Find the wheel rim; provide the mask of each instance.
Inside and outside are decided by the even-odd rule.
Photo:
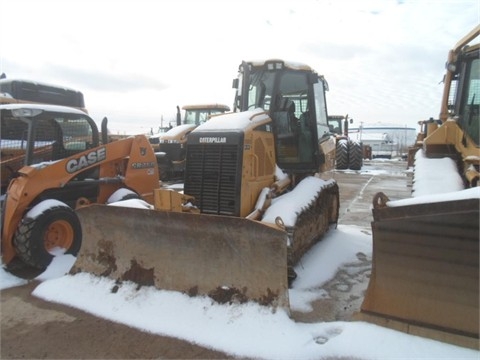
[[[46,250],[50,253],[57,248],[61,248],[67,250],[72,246],[74,239],[74,233],[73,229],[71,225],[68,221],[64,220],[56,220],[49,225],[44,235],[44,245]]]

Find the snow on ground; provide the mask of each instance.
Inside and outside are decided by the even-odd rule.
[[[0,290],[18,286],[21,286],[26,284],[29,282],[26,280],[20,279],[5,271],[3,267],[0,270]]]
[[[40,283],[32,294],[47,301],[64,304],[80,309],[102,318],[127,325],[150,333],[174,337],[227,353],[233,356],[266,359],[313,359],[339,357],[362,359],[387,359],[410,358],[479,359],[480,352],[398,332],[364,322],[332,322],[302,323],[293,321],[284,310],[272,311],[255,303],[224,305],[217,304],[207,297],[190,297],[178,292],[159,290],[146,286],[138,290],[136,284],[125,283],[114,293],[115,281],[105,278],[99,278],[89,274],[63,275],[69,271],[75,259],[72,255],[56,256],[46,272],[39,277]],[[309,311],[311,302],[325,295],[319,288],[322,284],[331,279],[340,265],[355,261],[357,252],[371,256],[371,235],[354,226],[339,225],[337,229],[331,229],[323,240],[311,250],[296,269],[298,277],[289,293],[292,309],[299,311]],[[23,285],[26,281],[15,278],[2,270],[0,274],[0,288]],[[320,273],[320,277],[311,276]]]

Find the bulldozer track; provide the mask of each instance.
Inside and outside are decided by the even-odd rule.
[[[295,226],[287,229],[291,242],[289,249],[289,258],[291,262],[289,265],[295,265],[308,250],[320,240],[332,224],[336,224],[338,220],[339,210],[339,189],[337,183],[331,183],[320,190],[315,196],[308,207],[304,208],[297,216],[297,220]]]

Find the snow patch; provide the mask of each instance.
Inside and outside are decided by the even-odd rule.
[[[135,194],[133,191],[125,188],[121,188],[117,190],[108,198],[108,199],[106,203],[109,204],[120,201],[127,196]]]
[[[419,196],[412,198],[398,200],[392,201],[387,202],[387,206],[392,207],[405,206],[410,205],[432,203],[452,201],[460,200],[473,199],[480,199],[480,187],[476,187],[459,191],[447,192],[440,194],[429,195]]]
[[[149,209],[153,211],[154,207],[145,201],[141,199],[127,199],[129,200],[118,201],[107,205],[109,206],[124,207],[134,208],[145,209]]]
[[[294,226],[297,218],[298,214],[312,202],[312,196],[315,195],[325,187],[334,182],[334,180],[323,180],[313,176],[311,176],[304,179],[291,191],[272,200],[272,205],[266,210],[261,222],[265,222],[275,224],[275,218],[280,217],[286,226]]]
[[[49,199],[41,202],[35,206],[30,210],[29,210],[25,216],[25,218],[34,219],[35,219],[49,209],[55,207],[64,207],[69,208],[69,206],[62,202],[54,199]]]
[[[439,194],[463,190],[464,188],[462,177],[458,174],[457,166],[454,160],[448,157],[442,158],[427,158],[423,149],[420,149],[415,155],[413,192],[412,196],[417,197],[426,195]]]

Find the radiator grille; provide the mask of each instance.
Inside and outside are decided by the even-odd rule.
[[[241,151],[242,147],[236,144],[189,144],[187,147],[187,160],[184,189],[185,194],[194,196],[196,200],[196,204],[202,213],[224,215],[239,216],[240,210],[241,159],[242,155]]]

